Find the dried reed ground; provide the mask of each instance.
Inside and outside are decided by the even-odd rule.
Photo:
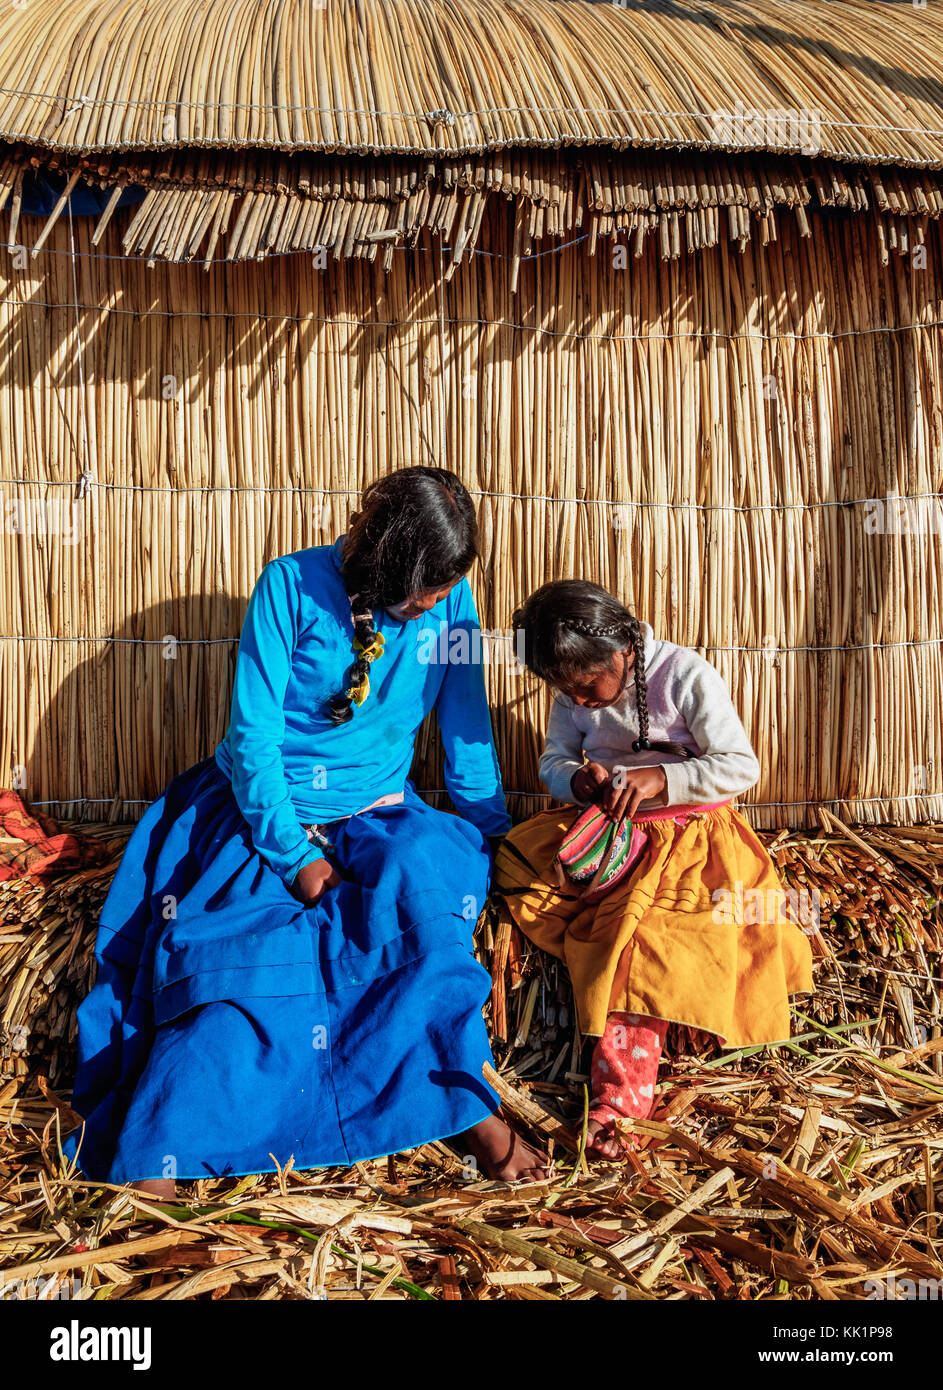
[[[553,1144],[560,1171],[555,1181],[516,1190],[478,1179],[442,1144],[342,1170],[333,1169],[185,1183],[173,1206],[67,1176],[57,1142],[74,1122],[66,1102],[74,1043],[74,1005],[86,989],[96,917],[127,832],[111,825],[86,832],[112,855],[110,862],[43,886],[19,879],[0,885],[0,1013],[6,1080],[0,1087],[0,1275],[6,1296],[69,1294],[82,1299],[594,1299],[864,1299],[887,1288],[867,1281],[896,1279],[896,1297],[926,1294],[943,1275],[937,1211],[943,1189],[943,1052],[939,998],[943,824],[853,832],[834,822],[826,832],[764,834],[789,885],[821,891],[823,933],[816,941],[818,993],[796,1013],[795,1034],[787,1045],[721,1054],[704,1039],[673,1029],[655,1117],[641,1126],[648,1146],[619,1165],[588,1163],[579,1154],[584,1090],[565,979],[557,966],[487,914],[480,925],[480,952],[494,972],[491,1018],[505,1109],[522,1133]]]

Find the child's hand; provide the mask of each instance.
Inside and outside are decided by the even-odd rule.
[[[656,800],[666,803],[667,778],[661,765],[649,767],[616,769],[608,781],[602,803],[605,810],[616,820],[626,815],[630,820],[635,815],[642,801]]]
[[[606,769],[596,762],[588,762],[574,774],[571,780],[571,789],[577,801],[595,803],[601,801],[603,793],[609,782],[609,774]]]
[[[290,886],[290,890],[295,898],[302,902],[305,907],[311,907],[316,903],[327,889],[335,886],[342,881],[338,872],[326,859],[322,858],[304,865],[298,872]]]

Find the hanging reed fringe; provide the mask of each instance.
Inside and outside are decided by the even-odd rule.
[[[565,972],[489,910],[479,923],[478,952],[494,978],[490,1015],[500,1071],[488,1073],[514,1126],[555,1153],[560,1178],[517,1190],[470,1178],[460,1159],[442,1143],[351,1168],[295,1173],[288,1161],[277,1175],[184,1183],[176,1208],[66,1175],[56,1145],[76,1122],[63,1094],[74,1068],[74,1004],[90,984],[96,918],[128,832],[105,825],[81,830],[116,855],[112,863],[40,883],[20,878],[0,884],[0,1164],[7,1177],[0,1198],[0,1279],[11,1298],[65,1290],[77,1299],[306,1298],[356,1299],[817,1298],[915,1297],[943,1274],[934,1190],[943,1176],[938,1135],[943,1092],[941,1013],[943,824],[889,832],[836,830],[763,836],[790,888],[821,893],[821,937],[816,939],[817,990],[787,1044],[718,1053],[703,1034],[672,1028],[656,1113],[639,1126],[647,1145],[621,1165],[587,1164],[579,1153],[584,1069]]]
[[[30,248],[37,256],[67,207],[67,191],[77,179],[113,192],[96,225],[91,244],[97,246],[114,213],[115,199],[129,184],[149,190],[125,226],[120,252],[150,260],[200,261],[207,270],[215,259],[240,260],[318,251],[326,257],[378,260],[388,272],[398,251],[415,244],[423,231],[449,239],[447,278],[478,249],[487,207],[502,207],[514,233],[512,291],[523,259],[553,252],[576,236],[585,240],[588,255],[641,255],[650,238],[663,260],[715,246],[725,238],[742,248],[755,235],[762,244],[777,240],[782,217],[791,217],[803,238],[813,234],[809,214],[825,209],[872,214],[881,234],[883,262],[892,252],[907,257],[924,242],[927,225],[943,214],[943,173],[839,164],[832,161],[761,155],[749,163],[724,156],[600,151],[511,152],[459,160],[346,160],[310,153],[280,155],[261,165],[256,151],[129,155],[42,156],[19,146],[0,167],[0,208],[9,207],[9,246],[15,245],[19,227],[18,198],[25,176],[38,170],[67,177],[65,187]]]

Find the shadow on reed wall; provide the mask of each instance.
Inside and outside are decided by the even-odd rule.
[[[66,670],[44,703],[35,738],[21,767],[26,798],[48,799],[50,790],[61,788],[62,800],[43,807],[49,814],[84,820],[135,820],[176,774],[212,753],[227,727],[238,642],[217,636],[235,621],[238,632],[247,606],[246,598],[195,595],[150,606],[120,627],[111,641],[85,645],[87,655]],[[112,799],[102,796],[103,788],[114,788]]]
[[[155,605],[139,614],[98,651],[69,669],[45,707],[26,761],[18,765],[20,787],[27,800],[42,799],[34,789],[61,784],[71,795],[41,808],[51,815],[77,821],[138,820],[148,802],[156,798],[175,775],[211,754],[227,729],[238,642],[198,634],[217,632],[235,618],[240,629],[248,600],[196,595],[188,599]],[[442,746],[433,714],[419,731],[411,776],[432,805],[449,806],[444,787]],[[525,749],[529,760],[536,762],[540,746],[535,728],[518,714],[520,694],[492,710],[495,728],[506,747]],[[518,820],[549,803],[539,794],[510,797],[512,813]],[[82,789],[113,785],[116,795],[109,801]],[[518,776],[519,767],[512,762],[503,769],[507,786]],[[516,679],[533,684],[528,675]]]

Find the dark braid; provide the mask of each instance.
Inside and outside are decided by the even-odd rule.
[[[634,674],[639,736],[632,744],[633,752],[654,751],[671,753],[684,758],[694,756],[686,746],[672,741],[650,741],[644,635],[639,620],[606,590],[588,581],[560,580],[543,585],[512,615],[512,627],[523,635],[525,665],[538,676],[552,683],[565,682],[595,670],[612,667],[613,656],[631,646],[634,652]]]
[[[635,684],[636,702],[640,737],[633,742],[633,752],[648,751],[652,746],[649,740],[649,717],[647,701],[647,682],[645,664],[644,637],[639,621],[633,615],[628,625],[629,637],[635,653]]]
[[[370,664],[364,657],[359,656],[348,669],[344,683],[344,690],[332,696],[328,702],[328,717],[333,724],[338,725],[348,722],[353,716],[353,698],[346,693],[347,689],[359,684],[369,674]],[[357,612],[359,594],[349,595],[351,606],[351,616],[354,627],[354,636],[364,648],[370,647],[376,636],[376,627],[373,611]]]
[[[366,487],[342,548],[341,575],[350,600],[354,639],[360,649],[369,649],[377,641],[382,648],[382,635],[378,638],[374,610],[394,606],[424,590],[442,589],[464,576],[478,555],[477,521],[473,504],[459,477],[447,469],[419,466],[396,470]],[[353,718],[355,701],[349,692],[367,679],[371,661],[355,648],[355,659],[347,671],[342,690],[327,700],[326,717],[337,726]]]

